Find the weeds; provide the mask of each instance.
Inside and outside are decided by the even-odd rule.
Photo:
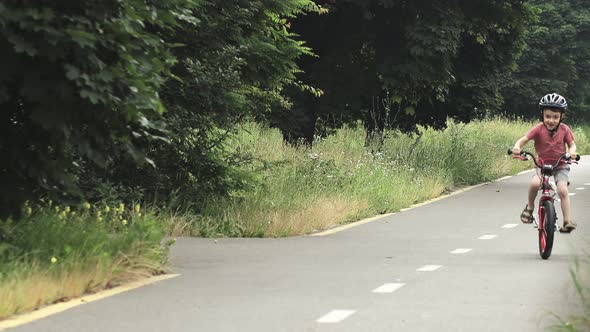
[[[252,174],[254,180],[247,190],[233,192],[231,198],[211,198],[199,215],[187,216],[183,219],[194,221],[193,234],[204,236],[283,236],[303,234],[377,214],[392,212],[440,195],[457,187],[489,181],[531,167],[525,163],[515,163],[506,154],[506,150],[532,127],[532,123],[499,119],[488,119],[465,124],[449,121],[446,129],[442,131],[421,127],[418,133],[410,135],[395,131],[386,132],[381,150],[373,153],[364,146],[365,133],[361,125],[357,128],[346,127],[325,138],[317,138],[312,149],[291,147],[283,144],[279,131],[247,123],[229,145],[229,151],[243,161],[238,167],[240,172]],[[588,140],[582,130],[576,129],[576,140],[580,153],[588,148]],[[330,208],[333,212],[328,216]]]
[[[162,226],[153,213],[145,213],[138,204],[126,209],[124,204],[114,207],[94,207],[88,204],[76,209],[70,207],[56,206],[50,202],[40,207],[25,206],[22,218],[17,221],[10,220],[0,221],[0,236],[2,240],[0,247],[0,319],[16,313],[30,310],[40,306],[105,288],[111,287],[123,282],[154,274],[161,273],[166,254],[166,247],[160,244],[165,234]]]

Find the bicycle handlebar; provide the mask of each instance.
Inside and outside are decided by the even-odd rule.
[[[537,159],[533,154],[527,151],[521,151],[520,155],[523,159],[524,160],[528,160],[527,155],[531,157],[532,157],[533,161],[537,167],[542,168],[543,168],[543,165],[539,165]],[[553,167],[554,168],[556,168],[562,160],[564,160],[569,164],[570,164],[572,159],[570,154],[568,153],[564,153],[566,154],[561,155]],[[512,155],[513,154],[512,149],[508,149],[508,155]],[[576,155],[575,161],[579,161],[580,159],[580,155]]]

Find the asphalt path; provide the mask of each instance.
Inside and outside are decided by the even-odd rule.
[[[306,236],[275,239],[214,239],[180,238],[171,251],[172,270],[181,276],[80,306],[9,330],[15,331],[307,331],[542,331],[555,322],[554,314],[563,317],[577,313],[574,288],[569,275],[573,254],[590,247],[590,163],[587,155],[580,165],[572,166],[570,190],[573,212],[579,226],[572,234],[556,234],[552,257],[543,261],[538,254],[537,231],[530,225],[521,224],[518,217],[525,204],[530,172],[480,186],[459,194],[329,235],[316,237]],[[561,209],[557,208],[561,223]]]

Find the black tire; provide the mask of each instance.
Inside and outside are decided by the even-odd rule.
[[[555,227],[556,217],[554,205],[552,201],[547,200],[542,203],[543,215],[543,220],[539,221],[542,222],[544,230],[543,231],[539,230],[539,250],[540,254],[543,259],[548,259],[551,255],[554,238]]]

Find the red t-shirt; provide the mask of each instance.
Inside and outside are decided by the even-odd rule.
[[[525,136],[530,140],[534,140],[535,149],[539,157],[546,163],[555,163],[566,151],[565,143],[567,143],[569,147],[574,140],[575,139],[571,130],[566,124],[561,123],[553,137],[550,134],[548,130],[543,123],[540,123],[533,127]]]

